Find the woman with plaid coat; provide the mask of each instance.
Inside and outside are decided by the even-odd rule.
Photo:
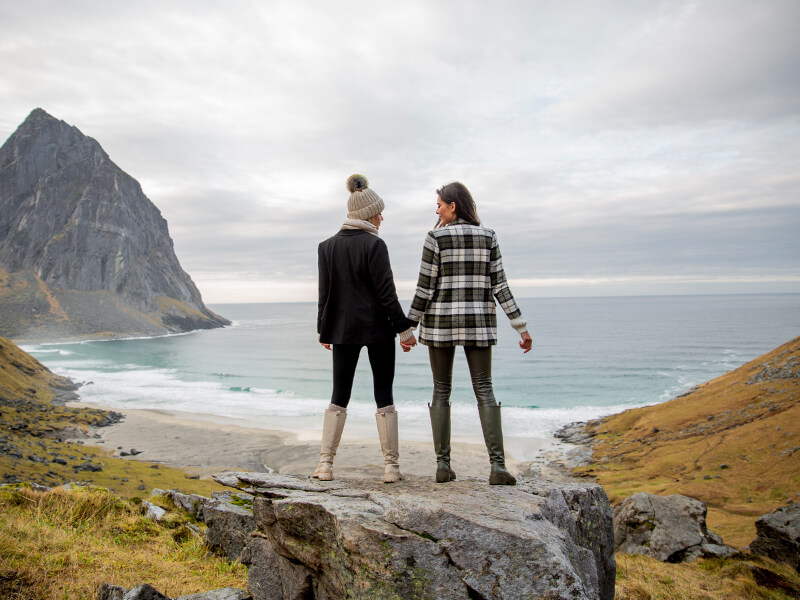
[[[491,346],[497,343],[495,298],[510,320],[510,324],[521,336],[520,346],[526,353],[532,348],[532,340],[525,321],[507,284],[495,231],[481,226],[472,197],[464,184],[454,182],[437,190],[437,227],[428,233],[425,241],[416,293],[409,314],[409,319],[420,326],[419,341],[428,347],[434,385],[432,402],[429,406],[437,463],[436,481],[441,483],[455,479],[455,474],[450,467],[450,397],[455,347],[463,345],[477,402],[483,433],[491,464],[489,484],[513,485],[517,482],[505,466],[500,407],[494,397],[491,378]],[[414,344],[403,343],[404,350]]]

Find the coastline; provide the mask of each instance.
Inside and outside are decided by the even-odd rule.
[[[70,402],[69,406],[100,409],[122,413],[123,419],[111,425],[92,428],[84,443],[101,447],[127,459],[158,463],[184,470],[193,475],[205,478],[214,473],[227,470],[243,470],[286,474],[311,475],[318,462],[321,431],[307,428],[286,427],[267,429],[254,427],[246,421],[194,413],[146,409],[119,409],[82,401]],[[522,440],[509,439],[506,445],[506,462],[511,471],[523,476],[568,477],[568,473],[558,465],[568,450],[557,440],[531,438]],[[335,474],[348,477],[381,478],[383,471],[383,460],[377,436],[356,425],[350,429],[346,427],[335,461]],[[454,437],[452,444],[452,465],[459,477],[487,478],[489,469],[488,457],[482,440],[467,440]],[[400,464],[403,472],[410,475],[426,476],[435,473],[435,456],[432,441],[407,440],[403,438],[401,423]],[[522,462],[517,460],[512,449],[524,447],[527,454],[536,453],[536,459]],[[130,453],[131,449],[138,451],[135,456],[123,456],[122,452]]]

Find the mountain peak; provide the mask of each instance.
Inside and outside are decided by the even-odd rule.
[[[8,304],[14,298],[18,320],[3,319],[0,334],[16,338],[31,331],[63,332],[84,336],[102,332],[106,335],[156,334],[219,326],[228,323],[204,307],[199,291],[177,261],[165,219],[144,194],[139,183],[110,160],[98,142],[37,107],[0,149],[0,270],[14,277],[0,277],[0,314],[9,313]],[[20,289],[29,289],[31,295],[19,305],[24,294],[12,290],[12,279]],[[14,323],[15,331],[5,331],[6,323]]]

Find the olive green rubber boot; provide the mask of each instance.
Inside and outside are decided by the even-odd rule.
[[[437,460],[436,483],[448,482],[456,479],[456,474],[450,467],[450,453],[451,449],[450,444],[451,431],[450,412],[450,405],[442,406],[431,406],[429,403],[429,408],[434,444]]]
[[[501,406],[479,406],[478,409],[485,442],[489,456],[491,467],[489,481],[490,485],[516,485],[516,480],[506,468],[505,463],[501,417]]]

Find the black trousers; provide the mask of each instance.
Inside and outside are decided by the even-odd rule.
[[[491,347],[463,346],[469,368],[473,389],[479,406],[497,406],[493,390],[491,375]],[[452,372],[456,347],[435,347],[429,346],[429,356],[434,383],[432,406],[448,406],[452,387]]]
[[[395,368],[395,342],[393,339],[385,342],[366,345],[373,376],[374,398],[379,409],[393,404],[393,395],[392,391]],[[332,348],[333,354],[333,390],[331,403],[346,408],[350,400],[354,376],[360,353],[363,345],[357,344],[334,344]]]

